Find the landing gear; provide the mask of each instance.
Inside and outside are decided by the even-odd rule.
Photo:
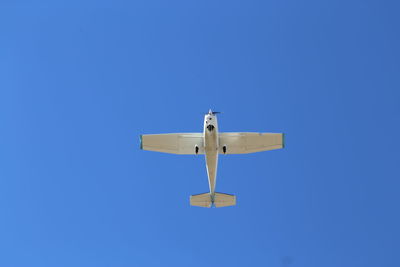
[[[222,149],[224,154],[226,154],[227,150],[227,148],[225,144]]]
[[[197,155],[199,151],[199,149],[198,145],[195,145],[195,154]]]

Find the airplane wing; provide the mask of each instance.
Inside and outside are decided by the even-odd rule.
[[[226,146],[226,154],[241,154],[258,152],[270,150],[279,149],[284,147],[284,133],[263,133],[241,132],[236,133],[219,133],[219,144],[221,148],[219,152],[221,154],[223,154],[223,146]]]
[[[169,134],[158,134],[142,135],[140,136],[141,142],[141,149],[145,150],[176,154],[196,154],[195,148],[197,144],[199,149],[197,154],[204,154],[203,133],[171,133]]]

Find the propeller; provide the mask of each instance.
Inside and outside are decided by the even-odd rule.
[[[212,111],[211,108],[207,114],[211,114],[215,115],[216,114],[220,114],[221,112],[216,111]]]

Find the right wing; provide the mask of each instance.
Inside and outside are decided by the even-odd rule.
[[[196,144],[199,149],[197,154],[204,154],[203,133],[172,133],[170,134],[158,134],[142,135],[140,136],[141,142],[141,149],[145,150],[176,154],[196,154]]]
[[[220,133],[219,136],[220,137],[219,142],[220,147],[226,146],[226,154],[240,154],[251,153],[270,150],[279,149],[284,147],[284,133],[263,133],[241,132],[236,133]],[[220,149],[219,153],[223,153],[222,149]]]

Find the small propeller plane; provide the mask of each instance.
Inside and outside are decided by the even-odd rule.
[[[140,135],[140,148],[145,150],[176,154],[194,155],[205,154],[206,165],[210,192],[201,194],[193,195],[189,198],[191,206],[208,207],[219,207],[234,206],[236,203],[236,196],[229,194],[215,192],[217,167],[219,154],[242,154],[258,152],[284,148],[284,133],[265,133],[243,132],[233,132],[219,133],[216,114],[221,112],[214,112],[210,109],[204,118],[204,131],[201,133],[176,133]]]

